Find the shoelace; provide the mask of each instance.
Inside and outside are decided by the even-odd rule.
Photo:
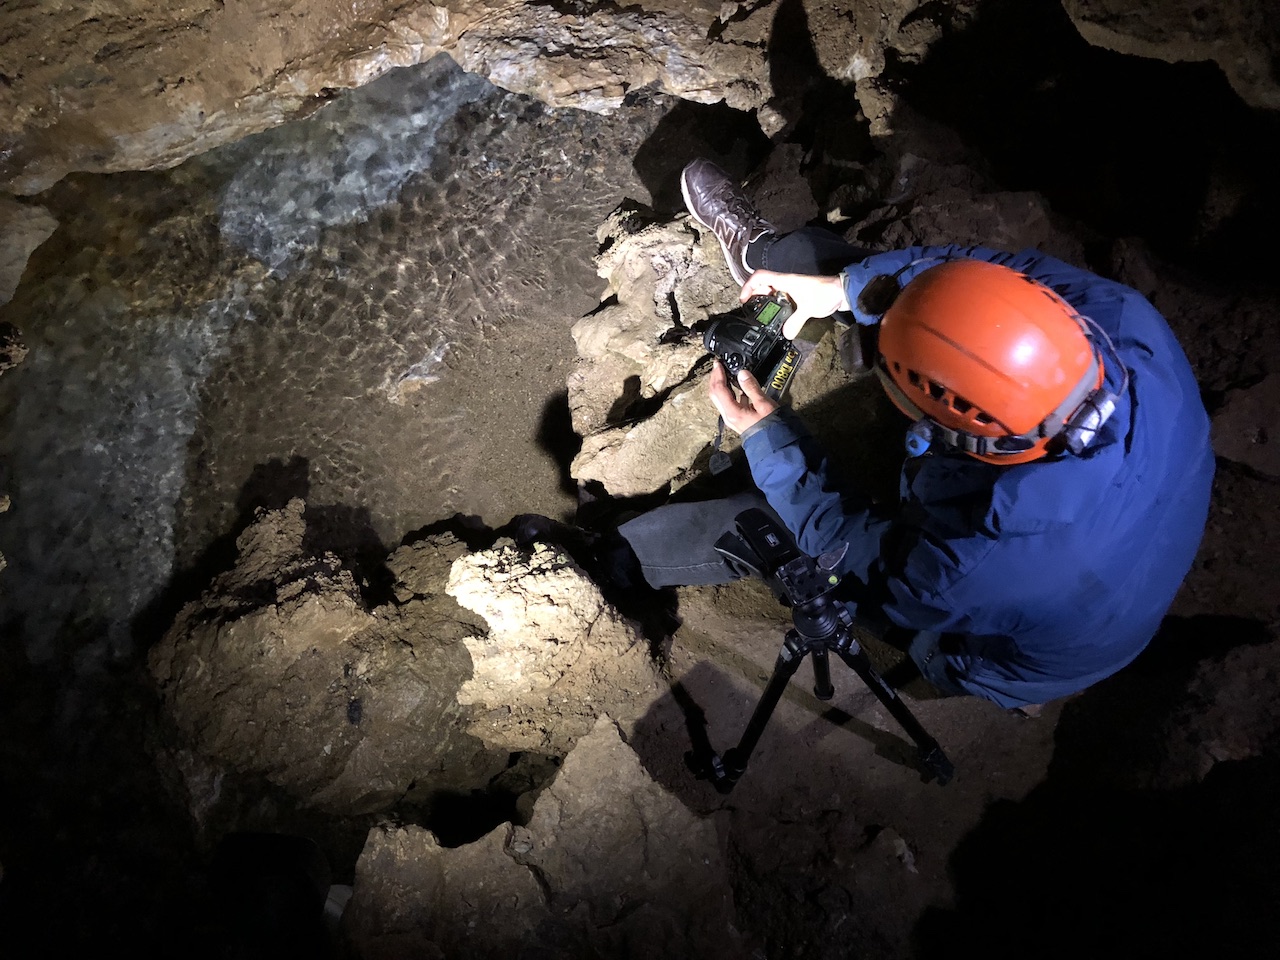
[[[717,225],[725,222],[728,217],[732,216],[738,219],[749,232],[758,225],[767,224],[756,210],[740,195],[733,191],[725,191],[728,195],[724,202],[725,210],[716,217]]]

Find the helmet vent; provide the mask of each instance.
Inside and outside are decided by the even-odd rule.
[[[996,423],[995,418],[984,412],[970,401],[951,392],[946,386],[926,377],[909,367],[904,369],[899,362],[892,362],[894,373],[905,373],[907,382],[914,388],[931,399],[953,410],[962,417],[968,418],[973,425],[985,425]]]

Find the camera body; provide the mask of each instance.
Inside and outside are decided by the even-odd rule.
[[[711,317],[703,336],[705,347],[724,363],[731,377],[735,378],[740,370],[746,369],[755,377],[766,394],[776,400],[783,395],[799,364],[800,354],[791,341],[783,337],[783,325],[794,311],[794,303],[783,294],[755,296],[733,311]]]

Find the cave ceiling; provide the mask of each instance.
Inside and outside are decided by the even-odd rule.
[[[754,112],[768,135],[781,128],[775,29],[783,15],[809,32],[814,61],[829,77],[852,84],[875,133],[889,133],[885,92],[878,81],[888,61],[918,58],[948,25],[962,24],[994,0],[776,0],[748,3],[707,0],[640,0],[634,3],[385,0],[206,0],[159,4],[151,0],[17,0],[0,10],[0,190],[21,196],[39,193],[72,171],[110,172],[171,167],[198,153],[310,112],[342,90],[367,83],[387,71],[448,52],[464,69],[550,104],[608,113],[631,91],[643,89]],[[1243,101],[1256,107],[1280,107],[1274,64],[1280,42],[1265,0],[1229,0],[1211,5],[1180,0],[1062,0],[1086,40],[1125,53],[1174,61],[1215,61]]]

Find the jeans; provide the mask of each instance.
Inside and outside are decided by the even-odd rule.
[[[653,587],[723,584],[740,578],[745,572],[728,563],[713,545],[724,533],[734,531],[737,514],[753,507],[763,509],[781,525],[781,520],[757,490],[748,490],[729,497],[700,502],[678,503],[661,506],[621,525],[617,531],[629,544],[638,561],[645,580]]]
[[[835,276],[844,268],[865,258],[870,251],[848,243],[834,233],[819,227],[805,227],[786,235],[765,234],[748,246],[745,260],[752,269],[763,269],[783,273]]]

